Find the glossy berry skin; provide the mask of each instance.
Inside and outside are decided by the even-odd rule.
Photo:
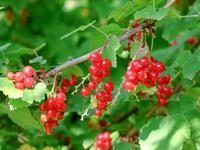
[[[23,72],[26,77],[32,77],[33,76],[35,72],[33,68],[31,66],[28,66],[24,67],[22,72]]]
[[[18,82],[22,82],[24,79],[24,74],[21,72],[17,72],[15,75],[15,81]]]
[[[40,121],[42,122],[46,122],[48,119],[47,115],[46,114],[42,114],[40,117]]]
[[[87,84],[89,85],[87,85],[90,90],[92,90],[96,89],[97,85],[98,84],[92,81]]]
[[[103,70],[106,70],[110,68],[111,66],[111,61],[108,59],[103,59],[101,63],[101,66]]]
[[[97,109],[94,111],[94,115],[97,117],[101,116],[102,114],[102,110]]]
[[[129,91],[134,89],[135,87],[135,86],[132,82],[128,81],[125,81],[122,85],[125,90]]]
[[[159,98],[159,104],[162,106],[166,106],[168,103],[167,99],[163,97]]]
[[[92,65],[89,67],[89,71],[92,76],[101,76],[101,71],[99,67],[100,66],[95,65]]]
[[[90,62],[93,63],[100,63],[102,60],[101,54],[98,52],[93,52],[95,53],[91,53],[89,57]]]
[[[89,96],[90,95],[90,91],[89,88],[85,87],[83,87],[80,92],[82,96]]]
[[[107,82],[104,84],[104,90],[108,92],[110,92],[114,90],[114,86],[113,82],[109,82],[111,81]]]
[[[15,74],[12,72],[8,72],[7,75],[7,79],[10,80],[15,80]]]
[[[14,85],[16,89],[18,89],[23,90],[24,88],[24,84],[21,82],[16,82]]]
[[[64,102],[66,98],[66,95],[62,92],[58,92],[56,96],[56,100],[59,102]]]
[[[24,87],[29,88],[33,87],[33,86],[35,82],[35,80],[31,77],[26,77],[25,79],[24,77],[23,85],[24,83]]]
[[[193,36],[187,39],[187,43],[191,45],[195,45],[197,42],[197,41],[196,37]]]

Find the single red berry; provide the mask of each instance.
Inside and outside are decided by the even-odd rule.
[[[92,81],[90,81],[87,86],[88,86],[89,89],[92,90],[96,89],[97,83],[96,83]]]
[[[162,106],[166,106],[168,103],[167,99],[163,97],[159,98],[159,104]]]
[[[41,114],[40,116],[40,120],[41,122],[45,122],[49,119],[48,118],[46,114]]]
[[[95,95],[95,98],[100,101],[105,101],[105,97],[103,96],[105,96],[105,92],[103,91],[99,92],[98,91]]]
[[[142,70],[137,73],[137,77],[140,81],[145,80],[148,76],[147,77],[147,72],[144,70]]]
[[[137,77],[137,76],[136,72],[132,70],[128,70],[127,72],[126,70],[125,76],[126,80],[130,81],[134,81]]]
[[[46,110],[46,106],[45,103],[43,103],[39,105],[39,110],[43,112]]]
[[[93,127],[93,123],[94,122],[90,121],[88,123],[88,128],[92,128]]]
[[[7,79],[10,80],[15,80],[15,74],[12,72],[8,72],[7,75]]]
[[[24,74],[21,72],[17,72],[15,75],[15,81],[18,82],[22,82],[24,79]]]
[[[14,86],[15,86],[16,90],[17,89],[23,90],[24,88],[24,84],[21,82],[16,82]]]
[[[107,106],[107,102],[101,101],[100,100],[97,104],[97,108],[101,110],[105,110]]]
[[[125,90],[129,91],[134,89],[135,87],[135,86],[132,82],[128,81],[125,81],[122,85]]]
[[[109,142],[111,140],[110,137],[110,133],[108,132],[104,132],[103,135],[103,140]]]
[[[89,68],[89,71],[92,76],[101,76],[101,72],[102,72],[101,68],[97,65],[93,65],[95,64],[91,65]]]
[[[107,149],[111,149],[112,148],[112,144],[109,140],[109,142],[105,141],[107,142],[104,142],[104,148]]]
[[[85,87],[83,87],[80,92],[82,96],[89,96],[90,95],[90,91],[89,88]]]
[[[56,115],[56,110],[54,109],[49,109],[46,113],[48,118],[53,117]]]
[[[110,102],[112,99],[112,94],[109,92],[105,92],[104,95],[104,100],[108,102]]]
[[[149,66],[150,62],[148,58],[149,57],[143,56],[145,57],[140,58],[140,62],[141,62],[143,68],[147,68]]]
[[[105,78],[109,76],[110,72],[109,70],[103,70],[102,73],[102,77]]]
[[[156,62],[155,66],[156,68],[156,72],[160,73],[164,71],[165,69],[165,67],[163,63],[161,62]]]
[[[195,45],[197,42],[197,38],[193,36],[187,39],[187,43],[191,45]]]
[[[99,123],[100,126],[107,126],[107,122],[104,120],[100,120]]]
[[[52,109],[50,108],[55,108],[56,106],[57,101],[55,100],[57,99],[51,97],[47,99],[45,103],[46,105],[46,109],[50,109],[48,108]]]
[[[26,66],[25,68],[24,66],[23,72],[26,77],[32,77],[34,75],[35,71],[31,66]]]
[[[177,41],[175,40],[174,40],[170,42],[171,47],[172,46],[176,46],[177,45]]]
[[[108,92],[110,92],[114,90],[114,86],[113,82],[109,82],[111,81],[107,82],[104,84],[104,90]]]
[[[60,92],[56,94],[56,98],[58,102],[64,102],[66,98],[66,95],[62,92]]]
[[[164,94],[168,96],[170,96],[174,93],[173,92],[172,88],[168,87],[164,87],[163,90]]]
[[[35,80],[31,77],[25,77],[23,82],[24,86],[24,87],[29,88],[33,87],[33,86],[35,82]]]
[[[157,81],[159,85],[161,85],[165,84],[165,77],[159,77]]]
[[[104,142],[100,140],[97,140],[96,143],[96,147],[100,148],[104,148]]]
[[[94,52],[90,54],[89,58],[90,62],[95,63],[100,63],[102,60],[101,54],[98,52]]]
[[[92,82],[96,83],[100,83],[101,81],[101,76],[92,76]]]
[[[103,70],[108,70],[111,66],[111,61],[108,59],[103,59],[101,63],[101,66]]]
[[[164,82],[165,84],[169,84],[169,83],[171,79],[171,78],[170,74],[166,74],[164,77]]]
[[[97,109],[94,111],[94,115],[97,117],[101,116],[102,114],[102,110]]]
[[[132,63],[132,68],[134,71],[138,71],[142,70],[143,67],[141,62],[138,60],[134,60]]]

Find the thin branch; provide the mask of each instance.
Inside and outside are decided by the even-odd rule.
[[[167,8],[173,5],[176,1],[177,0],[169,0],[164,7],[165,8]]]
[[[108,39],[103,45],[84,55],[79,57],[72,60],[69,60],[62,64],[56,67],[48,72],[45,77],[48,77],[53,75],[69,67],[83,62],[87,60],[88,59],[90,54],[96,51],[99,52],[103,49],[104,49],[105,45],[109,44],[108,43]],[[136,34],[138,32],[139,32],[144,29],[150,27],[148,26],[152,26],[152,23],[148,23],[146,22],[142,24],[138,27],[132,30],[127,30],[125,33],[118,37],[118,40],[121,42],[128,39],[130,36]]]

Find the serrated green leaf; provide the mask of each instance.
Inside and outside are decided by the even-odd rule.
[[[129,143],[124,142],[120,142],[118,143],[114,143],[113,146],[113,150],[133,150],[132,145]]]
[[[62,39],[66,38],[75,33],[79,31],[84,31],[85,30],[96,22],[95,20],[91,22],[86,25],[83,25],[79,27],[71,32],[62,36],[60,39]]]
[[[110,59],[111,62],[113,67],[117,67],[117,59],[116,54],[117,56],[117,49],[118,51],[121,46],[120,42],[116,36],[113,36],[109,41],[109,42],[106,48],[103,52],[103,54],[105,57],[106,58]]]
[[[190,138],[190,126],[186,119],[181,115],[173,115],[175,116],[170,116],[163,118],[165,119],[159,118],[154,118],[149,121],[148,124],[143,127],[140,132],[139,141],[140,146],[141,150],[163,150],[167,148],[167,149],[172,150],[177,150],[182,148],[185,141],[185,140]]]
[[[184,78],[192,80],[195,75],[200,69],[200,48],[196,49],[194,53],[190,56],[186,62],[183,67],[183,74]],[[195,64],[194,62],[195,59]]]
[[[28,103],[32,104],[35,98],[35,92],[34,94],[33,90],[25,89],[23,93],[23,95],[22,100]]]
[[[189,51],[184,51],[180,53],[174,62],[172,66],[177,67],[183,67],[183,66],[188,59],[191,55],[191,52]]]
[[[108,20],[112,18],[117,22],[121,19],[126,17],[130,15],[131,14],[137,10],[134,8],[133,2],[129,1],[127,2],[122,6],[112,12],[110,16],[109,15]]]
[[[23,91],[15,88],[13,82],[14,81],[11,81],[6,78],[0,78],[0,92],[1,90],[4,94],[5,95],[9,97],[9,98],[13,98],[13,99],[22,97],[23,93]]]
[[[10,99],[8,103],[8,104],[10,108],[11,109],[15,109],[24,107],[28,107],[30,104],[20,99]]]
[[[148,7],[147,7],[139,11],[138,11],[134,14],[134,18],[137,19],[145,18],[146,19],[151,19],[160,20],[164,18],[168,13],[169,9],[167,8],[161,8],[157,11],[155,7],[151,6],[150,6]]]
[[[41,102],[40,101],[44,99],[45,99],[45,94],[47,94],[47,88],[45,83],[43,82],[41,82],[37,84],[36,85],[33,92],[34,92],[35,97],[35,101]]]
[[[41,127],[39,123],[32,117],[31,113],[28,108],[21,108],[13,110],[12,110],[8,112],[8,115],[11,120],[15,123],[21,127],[25,129],[41,129]]]

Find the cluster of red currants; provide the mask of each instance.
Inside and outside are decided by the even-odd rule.
[[[60,86],[58,88],[58,92],[62,92],[67,93],[69,91],[69,87],[72,86],[76,85],[77,80],[77,76],[74,74],[72,74],[71,79],[65,78],[62,79],[61,82]]]
[[[131,61],[128,65],[128,68],[125,74],[125,80],[122,85],[124,89],[128,91],[132,90],[140,83],[149,87],[151,87],[155,86],[156,82],[158,85],[158,90],[157,94],[158,100],[161,105],[166,105],[167,103],[167,98],[166,100],[165,96],[170,96],[173,92],[173,90],[167,86],[165,87],[162,85],[167,84],[170,82],[170,75],[168,74],[162,77],[160,75],[165,69],[165,65],[160,61],[159,61],[152,57],[149,58],[145,56],[143,57],[139,58],[141,59]]]
[[[17,73],[9,72],[7,74],[7,79],[12,80],[14,81],[14,85],[16,89],[24,90],[22,89],[27,88],[32,88],[34,85],[35,81],[33,77],[33,76],[35,72],[35,70],[30,66],[25,66],[22,71],[23,72],[15,72]]]
[[[134,41],[134,35],[131,35],[128,40],[128,44],[126,48],[125,46],[124,49],[125,51],[129,51],[131,49],[131,45]],[[138,20],[133,20],[131,24],[131,26],[133,29],[138,27],[140,24]],[[141,32],[140,32],[136,33],[137,40],[138,39],[142,38],[141,37]]]
[[[111,82],[109,81],[105,83],[104,86],[104,91],[97,92],[95,95],[95,99],[96,98],[98,102],[97,103],[97,108],[94,112],[94,115],[98,117],[102,115],[103,110],[105,110],[107,108],[108,104],[112,99],[112,93],[111,93],[114,89],[114,84]]]
[[[112,148],[112,144],[110,136],[110,133],[108,132],[105,132],[98,134],[96,138],[95,147],[96,145],[96,150],[108,150]]]
[[[92,77],[92,80],[88,83],[87,87],[83,87],[80,92],[82,96],[89,96],[91,94],[91,90],[92,90],[96,89],[97,85],[101,82],[102,79],[108,77],[110,73],[110,71],[111,63],[109,59],[103,59],[100,53],[99,52],[95,52],[91,54],[90,53],[89,59],[92,64],[89,68],[89,71]]]
[[[64,112],[66,108],[65,100],[66,98],[65,94],[62,92],[58,92],[55,98],[51,97],[47,99],[44,103],[40,104],[39,108],[41,112],[43,112],[44,113],[40,115],[40,118],[41,122],[44,122],[44,127],[46,131],[47,134],[51,134],[53,130],[58,124],[58,120],[61,120],[63,118]]]

